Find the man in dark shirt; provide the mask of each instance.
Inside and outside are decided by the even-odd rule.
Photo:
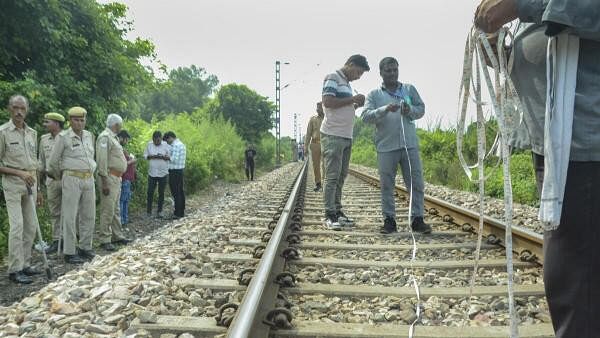
[[[245,170],[246,176],[248,180],[253,180],[254,178],[254,173],[255,165],[254,158],[256,155],[256,151],[252,145],[253,144],[248,144],[247,148],[244,153],[245,155]]]

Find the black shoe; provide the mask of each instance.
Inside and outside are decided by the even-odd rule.
[[[84,260],[80,257],[77,255],[64,255],[64,258],[65,262],[72,264],[80,264],[84,263]]]
[[[54,240],[50,246],[45,250],[46,254],[49,254],[57,252],[59,247],[59,242],[58,240]]]
[[[40,271],[30,266],[27,267],[20,271],[27,276],[33,276],[41,273]]]
[[[433,231],[432,230],[431,226],[425,223],[423,219],[423,217],[415,217],[412,222],[411,227],[414,232],[416,232],[424,234],[429,234]]]
[[[321,191],[322,187],[321,183],[316,183],[316,185],[314,189],[313,190],[314,192],[318,192]]]
[[[386,217],[384,221],[384,225],[380,228],[380,233],[385,234],[390,234],[396,232],[397,232],[397,225],[395,219],[391,217]]]
[[[112,244],[122,245],[126,245],[131,242],[132,242],[132,240],[127,238],[122,238],[124,239],[120,239],[112,242]]]
[[[79,249],[78,251],[78,255],[83,259],[88,260],[92,260],[95,256],[95,254],[93,250],[89,250]]]
[[[104,250],[107,251],[112,252],[117,250],[115,246],[111,243],[103,243],[99,246]]]
[[[16,283],[21,284],[29,284],[33,282],[32,278],[26,275],[21,271],[13,273],[9,273],[9,280]]]

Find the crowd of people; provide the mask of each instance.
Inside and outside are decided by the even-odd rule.
[[[117,245],[124,245],[132,240],[126,236],[124,229],[128,223],[128,207],[131,196],[131,186],[136,177],[136,157],[123,148],[131,138],[123,128],[123,118],[116,114],[109,114],[106,121],[106,128],[95,138],[93,134],[85,129],[87,112],[83,107],[73,107],[67,110],[69,129],[64,129],[67,119],[59,113],[48,113],[44,115],[44,125],[48,133],[42,135],[38,143],[37,132],[26,124],[25,120],[29,111],[29,102],[23,95],[14,95],[9,99],[8,108],[11,119],[0,127],[0,172],[9,221],[8,270],[10,280],[16,283],[28,284],[32,282],[32,276],[41,273],[31,265],[32,247],[36,232],[40,230],[36,208],[42,206],[45,198],[52,222],[52,244],[44,250],[48,253],[61,253],[67,263],[80,264],[95,257],[93,244],[96,240],[104,251],[115,251]],[[165,218],[162,208],[167,178],[174,201],[174,218],[184,217],[185,199],[183,184],[183,171],[185,167],[186,147],[171,130],[163,135],[158,130],[144,152],[144,158],[149,161],[147,213],[151,216],[153,195],[157,182],[159,186],[159,195],[157,217]],[[96,224],[96,189],[100,191],[99,220]]]

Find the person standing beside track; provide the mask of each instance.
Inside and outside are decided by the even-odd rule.
[[[152,208],[154,192],[158,184],[158,192],[157,209],[156,218],[164,218],[163,210],[164,198],[164,193],[167,182],[167,177],[169,173],[168,168],[168,162],[170,158],[170,148],[167,143],[162,137],[162,133],[159,131],[154,131],[151,141],[148,142],[143,155],[146,160],[148,160],[148,177],[146,214],[148,218],[152,217]]]
[[[68,110],[70,128],[60,133],[52,150],[48,163],[48,175],[54,179],[61,180],[62,189],[61,206],[61,224],[64,258],[67,263],[77,264],[83,263],[83,259],[92,259],[95,255],[92,248],[95,221],[96,205],[95,187],[93,175],[96,169],[96,163],[94,159],[95,148],[92,134],[85,129],[87,111],[81,107],[73,107]],[[79,227],[79,242],[77,238],[77,227]]]
[[[312,116],[309,120],[305,137],[305,152],[310,151],[315,181],[315,186],[314,191],[317,192],[322,190],[321,173],[321,155],[320,134],[320,130],[324,115],[323,111],[322,102],[317,102],[316,109],[317,115]]]
[[[53,241],[51,245],[46,249],[46,253],[53,253],[59,251],[59,241],[62,235],[60,219],[62,192],[62,184],[60,179],[53,179],[46,174],[48,171],[48,160],[50,156],[58,135],[63,130],[65,119],[61,114],[55,113],[47,113],[44,117],[44,125],[49,133],[42,135],[39,145],[40,179],[40,182],[44,182],[46,189],[46,199],[52,222],[52,237]]]
[[[184,173],[186,158],[186,146],[178,139],[173,131],[168,131],[164,135],[168,144],[171,148],[171,154],[169,162],[169,185],[174,202],[174,213],[173,218],[178,219],[184,217],[185,207],[184,177]]]
[[[8,242],[8,271],[10,281],[21,284],[29,284],[34,281],[30,277],[40,272],[30,266],[31,255],[34,238],[39,225],[36,212],[37,174],[38,165],[37,158],[37,132],[24,122],[29,110],[29,104],[26,98],[20,95],[14,95],[9,99],[8,108],[11,119],[0,127],[0,174],[2,174],[2,185],[8,216],[8,220],[10,228]]]
[[[325,165],[325,185],[324,190],[325,228],[338,231],[344,226],[352,226],[355,222],[343,213],[341,201],[343,185],[348,172],[351,153],[353,126],[355,114],[355,108],[363,106],[365,99],[364,95],[360,94],[354,95],[349,82],[357,80],[370,68],[365,57],[357,54],[350,57],[342,68],[330,74],[325,77],[322,92],[322,102],[324,109],[324,119],[320,129],[321,151]]]
[[[424,184],[421,160],[419,154],[419,144],[414,121],[423,117],[425,110],[425,106],[414,85],[398,82],[398,61],[392,57],[386,57],[381,60],[379,67],[383,83],[380,88],[375,89],[368,94],[362,116],[363,122],[375,124],[376,128],[376,134],[375,139],[381,187],[381,199],[384,224],[380,232],[387,234],[397,231],[395,216],[395,179],[399,162],[401,168],[404,182],[407,190],[411,192],[412,198],[411,216],[410,225],[413,231],[423,233],[431,233],[431,227],[424,222]]]
[[[488,33],[493,33],[503,25],[517,18],[534,26],[528,25],[515,36],[513,77],[519,96],[525,107],[526,121],[550,124],[545,119],[545,106],[553,102],[544,102],[547,84],[546,69],[548,38],[557,36],[561,39],[579,38],[577,62],[571,145],[560,220],[557,229],[544,231],[544,284],[553,325],[557,338],[596,338],[600,333],[600,247],[600,227],[598,221],[600,217],[600,141],[600,73],[600,7],[599,1],[561,0],[483,0],[475,13],[475,25]],[[535,123],[527,123],[531,141],[543,144],[542,151],[548,153],[550,139],[546,138],[542,127],[535,127]],[[538,182],[543,178],[537,175]],[[540,161],[543,157],[538,155]]]

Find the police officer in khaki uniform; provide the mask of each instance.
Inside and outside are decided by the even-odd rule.
[[[314,175],[315,177],[315,186],[314,191],[316,192],[322,190],[321,176],[321,172],[320,170],[322,166],[321,159],[320,132],[321,123],[322,123],[324,115],[321,101],[317,103],[317,115],[311,117],[309,121],[305,138],[305,151],[310,150]]]
[[[55,113],[47,113],[44,117],[44,125],[49,133],[42,135],[39,146],[40,178],[39,182],[45,182],[46,190],[46,199],[53,226],[52,233],[53,242],[50,247],[46,249],[46,253],[58,252],[59,242],[62,234],[61,229],[60,217],[61,211],[62,185],[60,179],[53,179],[47,175],[48,170],[48,162],[54,145],[58,135],[63,130],[65,119],[61,114]]]
[[[95,188],[93,174],[96,168],[96,163],[94,159],[94,142],[92,133],[85,130],[87,111],[81,107],[72,107],[68,112],[70,128],[60,133],[56,140],[48,162],[48,175],[54,179],[61,180],[62,187],[61,210],[61,224],[63,243],[63,251],[66,262],[74,264],[82,263],[86,259],[91,259],[95,256],[92,247],[96,208],[95,197]],[[79,241],[77,241],[77,224],[79,228]]]
[[[28,284],[32,282],[31,276],[40,273],[30,266],[31,252],[38,225],[36,210],[37,176],[37,132],[26,125],[25,121],[28,111],[28,102],[26,98],[20,95],[16,95],[9,98],[8,109],[11,117],[10,121],[0,126],[0,174],[2,174],[2,185],[5,198],[10,227],[8,243],[8,271],[10,280],[17,283]]]
[[[98,137],[96,144],[96,160],[98,165],[99,187],[102,192],[100,199],[100,220],[98,229],[99,235],[99,239],[102,248],[108,251],[112,251],[117,250],[113,244],[126,244],[131,241],[126,238],[123,232],[120,217],[120,206],[119,206],[121,187],[121,176],[126,171],[127,165],[122,146],[120,144],[117,135],[122,128],[123,120],[118,114],[109,114],[106,124],[106,128]]]

